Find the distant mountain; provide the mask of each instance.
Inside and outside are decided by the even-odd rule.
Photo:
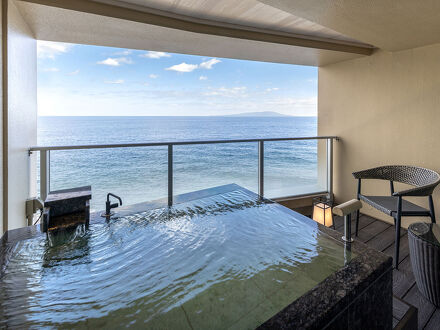
[[[230,115],[226,115],[226,116],[231,117],[290,117],[292,116],[281,114],[276,112],[270,111],[264,111],[260,112],[251,112],[235,114]]]

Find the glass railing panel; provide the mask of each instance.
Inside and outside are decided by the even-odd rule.
[[[326,140],[300,140],[298,141],[287,141],[265,142],[264,161],[264,195],[269,198],[274,198],[299,195],[325,191],[327,190],[327,175],[326,170],[327,166],[326,159]]]
[[[167,146],[159,147],[116,148],[102,149],[64,150],[50,152],[50,191],[88,185],[92,185],[92,192],[91,209],[96,210],[104,209],[106,194],[111,192],[121,197],[125,205],[154,200],[160,198],[167,197]]]
[[[167,144],[135,146],[128,144],[121,146],[103,145],[50,147],[50,191],[87,185],[91,185],[93,191],[92,210],[103,209],[106,193],[111,192],[122,196],[125,205],[154,200],[180,194],[227,184],[235,183],[255,192],[259,192],[259,178],[264,189],[264,196],[270,198],[278,198],[319,193],[330,191],[331,181],[328,176],[331,171],[328,167],[330,161],[329,154],[332,138],[302,139],[297,140],[257,141],[244,140],[231,143],[223,141],[189,142],[174,142],[172,147]],[[38,158],[44,160],[49,151],[35,146],[32,150],[37,153],[37,186],[43,189],[41,195],[45,196],[46,181],[39,177],[39,167],[45,168],[45,162],[39,162]],[[172,187],[168,185],[168,150],[172,150]],[[264,167],[263,176],[259,170],[259,162],[262,158]],[[259,146],[263,147],[263,152],[259,153]]]
[[[174,146],[174,194],[176,195],[202,189],[233,183],[240,185],[254,192],[258,192],[258,143],[254,142],[248,143],[207,144],[197,145],[190,145]]]

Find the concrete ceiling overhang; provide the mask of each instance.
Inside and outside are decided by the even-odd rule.
[[[440,42],[440,0],[435,0],[258,0],[261,2],[289,13],[299,16],[345,35],[388,51],[396,51],[424,46]]]
[[[320,38],[334,42],[338,40],[359,45],[359,41],[341,34],[328,28],[263,3],[257,0],[242,0],[238,1],[234,0],[91,0],[95,2],[105,3],[146,12],[192,21],[206,22],[209,24],[230,24],[237,27],[248,28],[258,28],[264,31],[281,32],[291,35]]]
[[[186,16],[178,13],[147,7],[141,7],[135,3],[126,3],[123,7],[116,5],[122,1],[54,0],[18,0],[17,6],[30,27],[34,32],[37,39],[45,40],[151,50],[200,55],[317,66],[333,63],[371,54],[373,50],[371,46],[353,41],[328,29],[320,28],[316,33],[317,25],[312,22],[308,30],[315,30],[315,34],[306,35],[292,32],[292,25],[286,17],[279,19],[288,26],[277,29],[272,25],[267,29],[267,22],[253,22],[245,21],[246,25],[242,25],[233,20],[222,17],[218,20]],[[299,24],[307,29],[307,25],[300,19]],[[260,19],[261,15],[253,15],[254,19]],[[249,0],[259,5],[259,1]]]

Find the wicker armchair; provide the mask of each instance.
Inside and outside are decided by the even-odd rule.
[[[403,166],[393,165],[391,166],[383,166],[356,172],[352,174],[358,181],[357,199],[363,201],[382,212],[393,217],[396,229],[395,240],[395,246],[394,267],[398,268],[400,238],[401,216],[425,216],[430,217],[432,222],[435,223],[435,215],[432,197],[433,191],[440,182],[440,176],[437,172],[424,168],[412,166]],[[391,196],[369,196],[361,194],[361,179],[373,179],[386,180],[390,182]],[[424,196],[428,197],[429,203],[429,210],[403,199],[408,196]],[[398,182],[408,184],[415,187],[397,192],[394,191],[394,182]],[[355,230],[356,237],[358,235],[359,215],[359,211],[357,211]]]

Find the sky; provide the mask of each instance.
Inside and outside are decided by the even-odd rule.
[[[191,116],[226,115],[250,112],[272,111],[287,115],[302,116],[317,116],[317,68],[312,67],[201,56],[72,44],[38,41],[38,115],[43,116]]]

